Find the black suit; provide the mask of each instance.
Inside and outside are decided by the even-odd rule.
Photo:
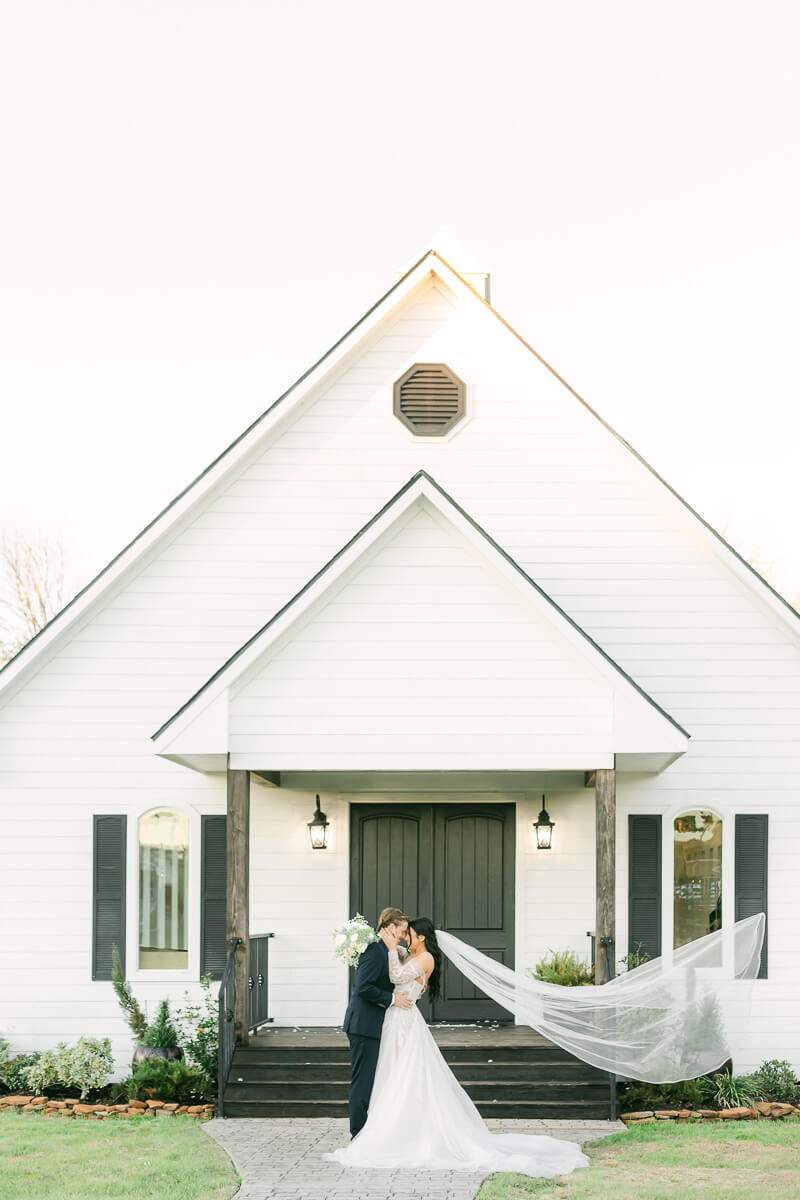
[[[351,1050],[350,1119],[351,1138],[355,1136],[366,1122],[377,1062],[385,1010],[392,1003],[393,989],[388,970],[388,949],[381,939],[368,946],[360,958],[355,976],[351,998],[344,1018],[343,1029],[348,1035]]]

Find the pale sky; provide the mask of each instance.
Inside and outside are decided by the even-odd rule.
[[[793,0],[686,0],[660,5],[633,0],[359,3],[216,0],[30,0],[5,7],[0,62],[0,523],[60,532],[74,560],[73,587],[82,586],[394,283],[394,271],[444,223],[485,260],[492,273],[492,303],[557,371],[743,554],[772,563],[770,578],[793,600],[800,591],[800,540],[797,536],[800,369],[800,172],[798,152],[800,6]]]

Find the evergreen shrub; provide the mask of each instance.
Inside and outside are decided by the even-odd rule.
[[[172,1021],[169,1009],[169,1002],[166,998],[161,1001],[155,1021],[147,1027],[146,1031],[139,1041],[140,1045],[155,1047],[174,1048],[178,1047],[178,1037]]]
[[[582,986],[594,983],[594,969],[587,960],[580,959],[573,950],[556,951],[549,949],[548,954],[537,963],[534,969],[528,968],[528,974],[539,980],[564,986]]]
[[[211,1078],[216,1078],[218,1069],[218,999],[216,993],[219,987],[219,982],[213,989],[211,975],[205,974],[200,980],[203,993],[199,1001],[192,1002],[188,989],[184,991],[185,1003],[176,1009],[175,1022],[186,1058],[190,1064],[200,1069]]]
[[[148,1059],[138,1063],[129,1077],[120,1084],[118,1095],[126,1094],[129,1099],[159,1099],[165,1102],[192,1105],[214,1100],[216,1096],[216,1081],[201,1070],[190,1066],[183,1059]]]

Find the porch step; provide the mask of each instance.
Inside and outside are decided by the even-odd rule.
[[[586,1082],[593,1078],[592,1069],[576,1060],[543,1064],[519,1062],[495,1062],[483,1061],[448,1062],[457,1080],[464,1082],[492,1081],[501,1078],[505,1081],[538,1082]],[[313,1059],[302,1062],[274,1063],[259,1061],[243,1060],[235,1056],[229,1077],[229,1083],[238,1083],[240,1078],[249,1082],[276,1082],[288,1086],[306,1081],[325,1082],[349,1082],[350,1071],[349,1060],[333,1063]],[[597,1070],[597,1080],[606,1086],[607,1076]]]
[[[586,1100],[606,1100],[608,1089],[607,1084],[586,1083],[581,1081],[554,1083],[525,1083],[500,1079],[489,1082],[466,1081],[461,1084],[476,1104],[520,1100],[535,1102],[559,1102],[565,1099]],[[299,1082],[276,1081],[272,1082],[229,1082],[225,1095],[226,1108],[231,1100],[276,1101],[346,1101],[349,1091],[349,1079],[334,1082],[309,1079]]]
[[[482,1046],[440,1044],[440,1049],[451,1067],[454,1063],[490,1062],[496,1064],[509,1063],[552,1064],[567,1062],[579,1063],[582,1068],[589,1071],[594,1070],[554,1044],[512,1046],[508,1045],[493,1045],[488,1042]],[[292,1046],[286,1045],[271,1046],[262,1043],[235,1047],[233,1061],[250,1064],[297,1063],[304,1064],[323,1061],[330,1064],[341,1063],[347,1064],[349,1073],[350,1052],[347,1044],[320,1047],[313,1044]]]
[[[483,1117],[547,1119],[606,1119],[609,1114],[609,1077],[551,1043],[522,1038],[517,1045],[509,1031],[488,1030],[459,1039],[458,1032],[449,1031],[445,1041],[438,1037],[440,1051]],[[348,1046],[342,1037],[322,1040],[298,1031],[294,1042],[284,1033],[236,1047],[224,1095],[224,1115],[232,1117],[347,1117],[350,1071]]]
[[[557,1103],[534,1101],[528,1102],[515,1100],[510,1102],[497,1101],[475,1103],[481,1117],[500,1119],[556,1120],[565,1119],[603,1120],[608,1119],[609,1111],[608,1103],[562,1100]],[[337,1118],[348,1119],[348,1101],[272,1101],[232,1100],[225,1099],[225,1117],[280,1118]]]

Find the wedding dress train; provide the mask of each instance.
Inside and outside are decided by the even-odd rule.
[[[415,1002],[409,1010],[391,1006],[386,1010],[367,1122],[349,1144],[322,1157],[350,1167],[399,1168],[413,1164],[414,1169],[484,1172],[509,1171],[549,1179],[589,1165],[589,1160],[575,1143],[545,1135],[491,1134],[475,1106],[449,1068]],[[389,952],[389,973],[396,990],[417,999],[425,982],[424,970],[413,957],[400,966],[397,950]]]

